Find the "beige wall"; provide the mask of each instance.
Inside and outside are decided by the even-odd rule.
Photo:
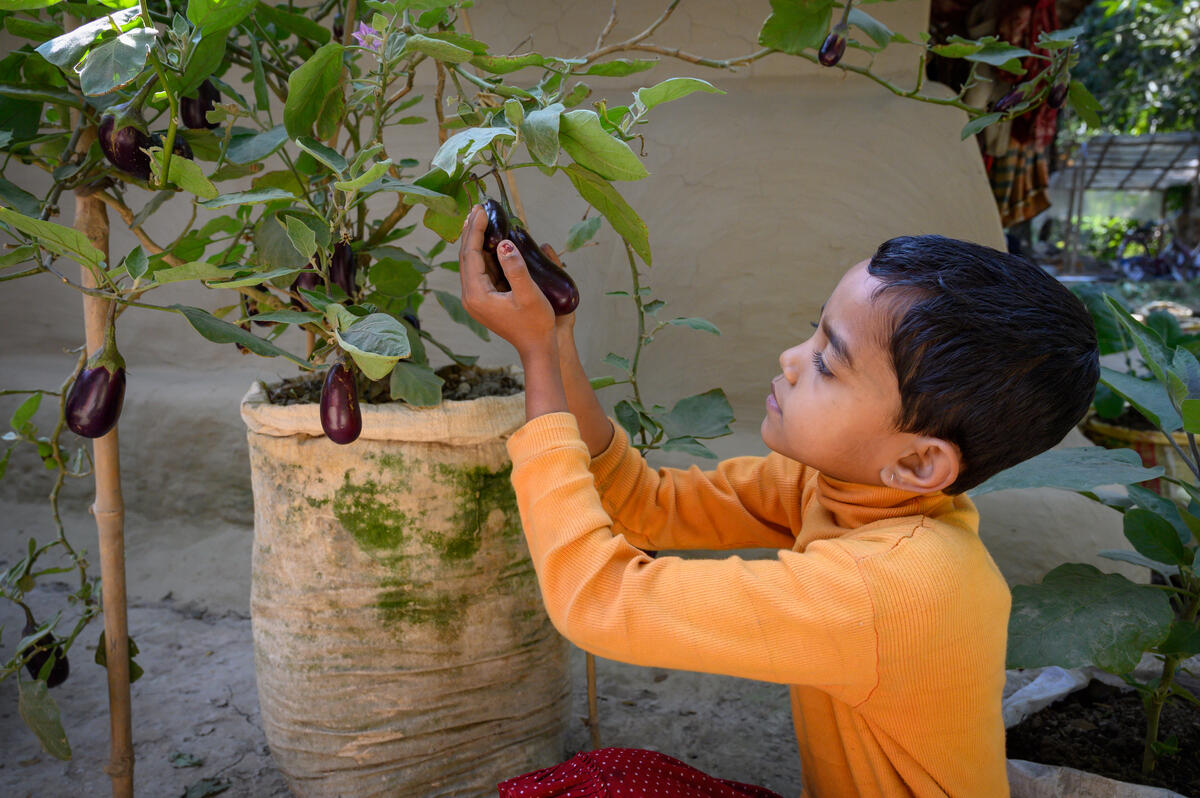
[[[797,58],[773,55],[733,74],[669,60],[650,72],[620,80],[593,80],[594,98],[626,103],[630,90],[676,75],[701,76],[727,91],[724,96],[697,94],[652,111],[644,145],[649,178],[617,186],[649,225],[654,261],[646,280],[668,305],[660,314],[705,316],[723,330],[720,338],[680,328],[665,329],[642,356],[644,395],[649,403],[670,404],[682,396],[720,386],[728,393],[736,414],[735,436],[713,443],[721,456],[765,451],[757,435],[767,383],[778,371],[777,353],[801,339],[842,272],[892,235],[934,232],[1002,247],[1002,231],[974,140],[959,140],[967,116],[958,110],[902,100],[862,77],[819,68]],[[586,364],[593,375],[609,373],[600,361],[608,351],[630,354],[637,329],[629,302],[603,292],[629,288],[628,263],[614,233],[605,225],[593,245],[566,258],[584,294],[577,327]],[[256,361],[264,377],[294,373],[283,361],[257,361],[199,338],[180,316],[135,310],[122,317],[118,339],[129,366],[132,393],[138,371],[162,374],[162,366],[187,366],[196,375],[244,374]],[[532,33],[532,47],[545,53],[572,54],[591,47],[608,17],[609,4],[593,2],[485,2],[470,11],[474,32],[502,54]],[[0,319],[3,355],[28,352],[49,356],[81,339],[80,296],[48,277],[5,283],[6,308]],[[688,0],[649,41],[723,59],[753,52],[769,4]],[[517,178],[531,230],[558,247],[586,208],[565,179],[525,169]],[[452,323],[431,303],[423,322],[457,351],[480,354],[485,365],[512,363],[512,350],[500,340],[485,344]],[[927,26],[928,1],[872,4],[870,13],[913,38]],[[1000,552],[1012,529],[1029,529],[1042,538],[1069,521],[1051,509],[1030,523],[1007,501],[990,503],[1006,516],[994,539]],[[392,156],[410,155],[427,161],[433,150],[430,126],[390,129]],[[657,18],[662,5],[625,2],[609,42],[624,40]],[[201,287],[172,285],[146,296],[158,304],[182,302],[214,308],[231,300]],[[894,46],[876,65],[905,88],[913,81],[917,49]],[[147,226],[155,240],[170,241],[188,217],[188,202],[178,197]],[[170,427],[129,468],[149,471],[171,466]],[[128,232],[114,226],[112,257],[121,258],[135,243]],[[205,459],[204,447],[181,438],[195,478]],[[44,192],[46,181],[28,174],[26,188]],[[436,286],[456,290],[456,276],[445,272]],[[432,95],[432,71],[419,75],[427,97]],[[139,189],[128,190],[135,209],[147,198]],[[611,388],[600,395],[609,406],[622,395]],[[298,335],[289,334],[282,343],[302,352]],[[236,421],[236,390],[225,418]],[[72,221],[69,200],[59,222]],[[227,450],[218,468],[228,477]],[[1041,567],[1021,565],[1023,577]],[[419,242],[433,243],[423,230]]]

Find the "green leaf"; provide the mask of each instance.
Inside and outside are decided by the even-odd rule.
[[[610,180],[637,180],[649,175],[641,161],[626,143],[614,137],[604,130],[596,113],[590,110],[578,109],[560,115],[559,143],[577,163]]]
[[[633,209],[607,181],[589,170],[577,164],[571,164],[564,169],[578,193],[609,222],[613,229],[628,243],[647,265],[651,265],[651,253],[648,238],[648,229],[643,221]]]
[[[546,166],[555,166],[559,152],[559,137],[560,117],[566,107],[561,103],[555,103],[546,107],[528,113],[521,124],[520,129],[529,153],[534,160]]]
[[[385,313],[372,313],[357,320],[343,331],[333,331],[339,344],[354,360],[357,365],[370,380],[378,380],[388,375],[399,359],[409,356],[410,348],[405,328],[397,319]]]
[[[593,64],[582,74],[612,77],[622,77],[651,69],[658,64],[658,59],[650,59],[646,60],[618,58],[612,61],[601,63]]]
[[[151,275],[154,281],[159,284],[195,280],[218,280],[230,277],[233,272],[214,264],[203,261],[192,261],[180,265],[156,270]]]
[[[276,8],[260,2],[256,6],[254,12],[257,19],[265,25],[272,24],[285,33],[282,39],[289,33],[296,35],[298,39],[306,39],[321,45],[328,43],[332,37],[330,29],[306,17],[301,10],[290,11],[286,8]]]
[[[1068,99],[1073,109],[1089,127],[1098,128],[1103,125],[1099,114],[1104,108],[1079,80],[1072,80],[1069,85],[1068,92]]]
[[[439,302],[453,320],[468,327],[479,337],[486,341],[490,340],[490,335],[487,329],[468,314],[463,307],[459,298],[452,294],[439,290],[434,290],[434,294]]]
[[[177,186],[203,199],[215,199],[220,193],[203,173],[199,165],[190,159],[176,155],[170,159],[169,168],[170,173],[168,182]],[[150,154],[151,170],[156,179],[161,178],[161,174],[163,151],[161,147],[153,147],[148,150]]]
[[[694,78],[678,77],[665,80],[651,87],[638,89],[634,94],[637,101],[647,110],[663,103],[676,100],[698,91],[709,93],[722,94],[726,93],[706,81]]]
[[[333,41],[321,46],[308,60],[288,77],[288,93],[284,108],[284,123],[290,137],[294,139],[311,136],[315,125],[317,139],[328,139],[340,123],[345,107],[343,87],[344,77],[343,46]]]
[[[1192,518],[1192,523],[1200,523],[1183,509],[1172,499],[1154,492],[1139,485],[1127,485],[1128,497],[1134,504],[1159,516],[1169,522],[1176,532],[1181,543],[1187,544],[1191,539],[1191,529],[1188,523],[1184,518],[1185,514]]]
[[[187,61],[185,71],[180,77],[168,72],[168,80],[176,92],[181,95],[190,95],[195,92],[201,83],[219,70],[224,61],[227,41],[227,36],[224,31],[206,35],[192,49]]]
[[[14,413],[10,420],[10,425],[12,429],[18,433],[24,434],[25,427],[30,421],[39,407],[43,395],[39,392],[33,394],[23,401]]]
[[[97,96],[107,94],[130,83],[140,76],[145,67],[148,53],[155,41],[157,31],[147,28],[136,28],[102,44],[88,53],[79,72],[80,86],[84,95]]]
[[[733,411],[722,389],[716,388],[703,393],[679,400],[670,411],[659,420],[669,438],[683,437],[702,438],[715,438],[731,433],[729,425],[734,421]]]
[[[520,101],[514,98],[510,98],[504,102],[504,114],[506,121],[515,128],[519,128],[524,118],[524,108]]]
[[[347,181],[338,181],[333,184],[335,188],[342,191],[356,191],[370,184],[384,175],[388,170],[392,164],[391,159],[385,159],[384,161],[376,162],[368,169],[357,177]]]
[[[439,147],[430,164],[450,175],[455,174],[459,165],[469,166],[477,154],[496,139],[507,140],[515,139],[515,135],[511,130],[501,127],[492,127],[484,128],[476,127],[461,131],[448,139]]]
[[[293,275],[303,270],[299,267],[294,268],[280,268],[267,271],[259,271],[253,272],[249,275],[215,283],[210,287],[233,289],[240,287],[252,286],[271,281],[280,277]],[[255,314],[255,320],[265,321],[265,314]]]
[[[575,251],[592,239],[598,230],[601,222],[601,217],[594,216],[577,223],[570,229],[565,246],[566,252]]]
[[[1002,113],[991,113],[976,117],[964,125],[961,132],[961,139],[964,140],[970,136],[978,133],[990,125],[1000,120],[1005,115]]]
[[[1158,653],[1168,656],[1180,656],[1187,658],[1200,653],[1200,628],[1195,621],[1189,622],[1177,619],[1172,625],[1167,637],[1157,648]]]
[[[391,374],[390,395],[393,400],[402,400],[415,407],[429,407],[439,405],[442,399],[442,386],[444,382],[434,371],[427,366],[403,360],[396,364]]]
[[[136,6],[120,10],[82,25],[37,47],[36,51],[47,61],[65,71],[71,71],[76,64],[98,36],[114,29],[114,24],[118,29],[123,29],[138,18],[139,10]]]
[[[627,400],[620,400],[614,407],[614,414],[621,425],[628,435],[631,440],[643,429],[643,425],[641,415],[633,406],[631,402]]]
[[[0,221],[8,224],[35,239],[44,247],[58,254],[68,254],[83,266],[100,267],[104,262],[104,256],[87,238],[83,233],[72,228],[39,219],[33,219],[6,208],[0,208]]]
[[[288,132],[284,125],[279,125],[269,130],[251,135],[235,135],[232,139],[226,157],[230,162],[240,164],[258,163],[278,150],[288,139]]]
[[[471,60],[475,55],[472,51],[456,45],[451,42],[419,34],[412,34],[406,39],[403,54],[407,54],[413,50],[443,62],[455,64],[461,63]]]
[[[377,290],[390,297],[403,298],[408,296],[419,288],[424,279],[424,275],[410,262],[389,258],[383,258],[378,260],[371,266],[368,274],[371,285]]]
[[[1172,574],[1170,568],[1133,551],[1121,550],[1100,550],[1096,554],[1107,559],[1124,562],[1147,568],[1160,574],[1165,578],[1169,579]]]
[[[1000,41],[987,42],[979,51],[962,56],[967,60],[986,64],[1017,75],[1025,74],[1025,70],[1020,64],[1020,59],[1032,55],[1031,51]]]
[[[1185,393],[1179,398],[1200,399],[1200,362],[1193,353],[1183,346],[1178,346],[1175,351],[1171,366],[1171,371],[1178,376],[1185,389]]]
[[[1146,509],[1137,508],[1129,510],[1124,514],[1124,535],[1138,552],[1150,559],[1170,565],[1190,565],[1192,560],[1192,552],[1183,545],[1174,527],[1162,517]]]
[[[273,321],[288,324],[302,324],[321,321],[321,314],[314,311],[299,311],[287,309],[281,309],[268,312],[264,312],[254,315],[254,321]],[[223,285],[219,287],[229,287]]]
[[[1071,28],[1053,31],[1044,31],[1039,36],[1035,46],[1041,49],[1053,50],[1064,49],[1073,45],[1076,39],[1083,35],[1085,30],[1084,25]]]
[[[57,4],[63,0],[0,0],[0,10],[9,11],[30,10],[46,8]]]
[[[758,39],[760,45],[795,55],[807,48],[819,48],[827,34],[831,22],[833,2],[829,0],[771,0],[771,13],[762,26]]]
[[[310,227],[294,216],[286,216],[285,227],[288,237],[299,254],[306,260],[311,258],[317,249],[316,235]]]
[[[1181,414],[1182,424],[1184,431],[1195,434],[1200,433],[1200,399],[1184,399],[1181,404]]]
[[[693,437],[684,436],[670,439],[663,443],[662,448],[663,451],[682,451],[693,455],[710,459],[717,459],[717,455],[711,450]]]
[[[973,497],[994,491],[1023,488],[1050,487],[1076,491],[1090,490],[1101,485],[1135,483],[1158,477],[1165,471],[1160,467],[1148,469],[1143,466],[1137,453],[1130,449],[1110,449],[1094,446],[1049,450],[997,474],[967,493]]]
[[[129,252],[123,261],[123,265],[127,273],[132,279],[137,279],[145,275],[149,267],[149,260],[146,254],[140,246],[137,246]]]
[[[589,383],[593,390],[598,390],[605,387],[608,387],[616,383],[616,378],[607,375],[602,377],[590,378]]]
[[[174,751],[169,756],[168,760],[174,768],[198,767],[203,765],[204,759],[189,753],[178,751]]]
[[[257,354],[266,357],[282,356],[306,368],[312,368],[308,362],[265,340],[258,337],[236,325],[217,318],[207,311],[199,308],[174,303],[169,308],[183,314],[195,330],[205,338],[218,344],[239,343]]]
[[[705,319],[697,317],[679,317],[669,320],[669,324],[688,327],[694,329],[720,335],[720,330],[713,324]]]
[[[402,195],[405,202],[411,205],[421,204],[442,214],[451,215],[457,213],[457,200],[453,197],[413,183],[407,183],[389,178],[384,178],[381,182],[382,189],[395,191]]]
[[[4,269],[16,265],[34,261],[37,252],[37,248],[31,245],[23,245],[8,251],[4,254],[0,256],[0,269]]]
[[[41,201],[33,195],[0,176],[0,199],[23,215],[30,217],[36,217],[40,215],[41,207]]]
[[[345,158],[331,148],[305,135],[295,139],[297,146],[335,173],[339,175],[345,174],[349,167]]]
[[[858,27],[865,33],[881,48],[885,47],[891,42],[893,35],[892,31],[884,25],[857,7],[851,7],[847,20],[848,24]]]
[[[257,0],[189,0],[186,9],[187,18],[204,36],[229,30],[243,21],[256,8]]]
[[[1153,588],[1137,585],[1120,575],[1102,573],[1091,565],[1072,563],[1057,567],[1045,576],[1040,585],[1016,585],[1012,591],[1012,608],[1009,627],[1007,668],[1028,668],[1054,665],[1067,668],[1095,665],[1112,673],[1128,673],[1138,664],[1143,653],[1165,640],[1174,614],[1166,596]]]
[[[629,371],[630,365],[628,358],[622,357],[610,352],[604,358],[602,362],[612,365],[625,371]]]
[[[1132,405],[1153,424],[1161,430],[1170,432],[1180,429],[1183,420],[1172,405],[1166,388],[1163,384],[1150,380],[1142,380],[1125,373],[1102,366],[1100,378],[1102,382]]]
[[[46,682],[39,680],[26,681],[20,679],[19,684],[18,708],[19,714],[38,739],[46,753],[58,759],[66,761],[71,759],[72,752],[61,723],[59,711],[56,702],[49,694]]]
[[[209,209],[217,209],[232,206],[245,206],[280,200],[294,200],[296,196],[289,191],[277,188],[266,188],[255,190],[223,194],[208,200],[201,200],[196,204]]]
[[[530,66],[544,66],[548,63],[545,57],[536,53],[527,53],[522,55],[512,56],[498,56],[476,55],[469,60],[472,65],[494,74],[506,74]]]

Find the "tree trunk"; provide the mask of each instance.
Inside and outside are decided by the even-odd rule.
[[[118,442],[118,429],[116,425],[108,434],[93,440],[93,451],[96,497],[92,509],[98,528],[110,715],[110,758],[105,770],[112,778],[114,798],[132,798],[134,761],[131,727],[130,685],[124,556],[124,510],[121,490]],[[86,189],[79,189],[75,196],[75,225],[108,259],[109,231],[107,209],[103,202],[89,195]],[[111,302],[89,295],[83,295],[87,349],[89,353],[102,346]],[[86,287],[97,287],[92,272],[83,266],[81,281]]]

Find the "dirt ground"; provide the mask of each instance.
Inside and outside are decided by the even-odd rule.
[[[149,796],[207,795],[205,784],[228,785],[221,795],[284,798],[290,795],[282,776],[274,767],[262,728],[255,687],[250,622],[246,614],[232,611],[215,614],[194,603],[167,599],[130,606],[128,623],[141,651],[137,659],[146,672],[132,687],[136,795]],[[799,768],[785,687],[724,677],[640,668],[602,660],[597,665],[602,744],[659,749],[717,776],[763,784],[787,796],[799,795]],[[69,680],[53,690],[74,755],[68,763],[47,756],[17,714],[15,685],[8,682],[0,693],[0,795],[18,798],[49,796],[105,796],[112,792],[103,769],[108,757],[108,722],[105,671],[91,661],[94,645],[72,658]],[[573,716],[567,739],[568,754],[590,747],[588,731],[582,722],[587,713],[583,654],[576,649],[572,654]],[[170,760],[179,752],[201,760],[196,767],[176,767]],[[58,590],[39,587],[36,600],[49,601]],[[5,608],[5,629],[19,619]],[[514,774],[497,774],[497,780]]]

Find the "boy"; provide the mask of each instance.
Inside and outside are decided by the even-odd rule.
[[[1035,265],[989,248],[935,236],[894,238],[848,270],[828,299],[812,337],[780,354],[781,373],[768,386],[761,432],[771,454],[725,460],[713,470],[650,469],[598,403],[574,349],[571,317],[555,317],[512,246],[503,241],[497,254],[512,291],[498,293],[485,275],[480,251],[485,219],[477,207],[467,219],[459,254],[463,301],[468,313],[516,347],[525,371],[527,423],[508,440],[520,513],[548,613],[563,636],[596,655],[641,665],[718,673],[789,684],[806,796],[1008,796],[1001,702],[1010,596],[1006,583],[978,538],[978,514],[963,490],[1058,443],[1088,409],[1098,377],[1098,351],[1091,319],[1079,300]],[[649,558],[640,549],[776,547],[775,560]]]

